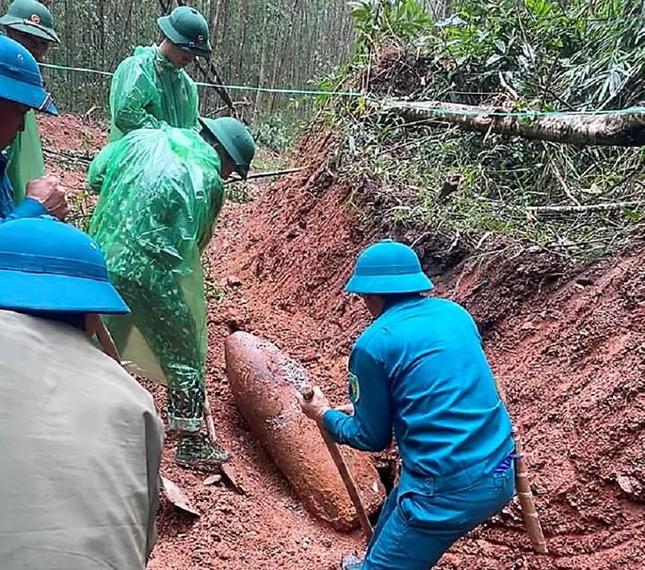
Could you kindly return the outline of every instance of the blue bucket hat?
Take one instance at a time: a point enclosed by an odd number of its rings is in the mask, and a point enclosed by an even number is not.
[[[40,70],[36,61],[29,51],[20,44],[6,36],[0,35],[0,98],[15,102],[39,111],[54,115],[58,114],[51,95],[45,90]]]
[[[434,286],[430,279],[423,272],[419,258],[413,249],[401,243],[390,240],[384,240],[368,247],[358,257],[353,274],[345,288],[346,292],[361,294],[372,294],[377,295],[400,294],[423,292],[431,290]]]
[[[110,282],[104,258],[97,245],[88,235],[73,227],[49,217],[14,220],[0,224],[0,309],[19,311],[40,311],[115,314],[125,314],[129,312],[128,307]]]

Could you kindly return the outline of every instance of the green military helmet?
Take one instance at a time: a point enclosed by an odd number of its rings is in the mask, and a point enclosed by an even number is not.
[[[243,123],[236,119],[231,117],[223,117],[216,119],[200,118],[200,122],[205,129],[220,143],[231,158],[235,166],[236,172],[244,179],[246,179],[250,166],[255,154],[255,144],[252,136],[248,129]]]
[[[51,43],[60,43],[60,40],[54,29],[53,18],[50,11],[46,6],[35,0],[15,0],[9,6],[6,14],[0,18],[0,24],[17,31],[32,35]]]
[[[170,15],[158,19],[158,24],[165,37],[180,48],[194,55],[204,57],[210,56],[212,49],[209,39],[209,30],[207,21],[196,9],[186,6],[181,6],[174,9]]]

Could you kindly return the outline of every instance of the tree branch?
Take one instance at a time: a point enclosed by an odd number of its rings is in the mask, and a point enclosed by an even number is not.
[[[567,206],[530,206],[526,208],[527,216],[532,217],[540,214],[575,213],[600,212],[607,212],[611,211],[637,208],[644,202],[640,201],[624,201],[622,202],[585,205]]]

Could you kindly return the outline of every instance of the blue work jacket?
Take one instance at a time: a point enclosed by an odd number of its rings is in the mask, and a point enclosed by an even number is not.
[[[482,341],[473,318],[460,305],[444,299],[411,296],[392,304],[365,330],[356,343],[350,358],[350,398],[354,405],[354,416],[328,409],[323,418],[324,427],[336,442],[367,451],[380,451],[390,444],[393,432],[397,440],[403,465],[402,481],[412,478],[435,481],[438,489],[471,484],[493,469],[513,451],[510,417],[498,394],[493,376],[482,347]]]
[[[15,219],[32,217],[36,217],[47,214],[47,210],[38,201],[31,198],[24,198],[17,207],[14,201],[14,194],[12,186],[6,173],[8,161],[4,154],[0,151],[0,223]]]

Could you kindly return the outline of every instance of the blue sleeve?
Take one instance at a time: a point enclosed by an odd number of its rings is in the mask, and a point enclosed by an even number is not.
[[[42,204],[32,198],[25,198],[18,204],[10,214],[3,218],[0,218],[0,223],[23,218],[31,218],[49,214],[48,212]]]
[[[387,376],[383,367],[366,350],[356,347],[353,352],[350,361],[350,381],[354,387],[350,391],[350,398],[355,407],[353,416],[334,410],[329,410],[323,415],[323,426],[335,442],[366,451],[379,451],[385,449],[391,442],[393,426],[389,385]]]

